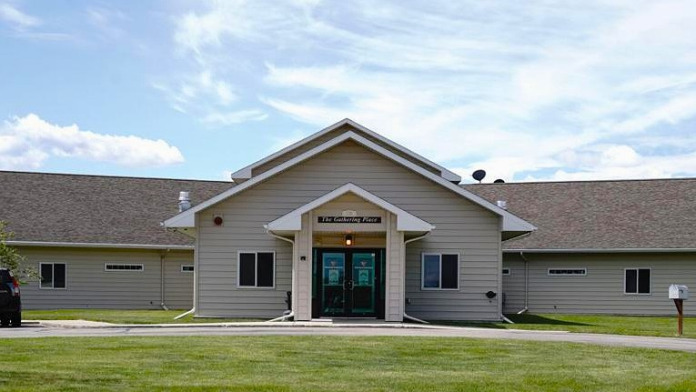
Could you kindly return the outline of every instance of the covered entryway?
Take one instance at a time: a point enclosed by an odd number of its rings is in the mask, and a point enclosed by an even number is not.
[[[313,317],[374,317],[383,318],[387,321],[402,321],[404,312],[405,272],[405,243],[407,234],[414,240],[434,229],[434,226],[353,184],[349,183],[269,223],[266,227],[269,233],[293,243],[293,259],[292,310],[295,320],[309,320]],[[352,233],[362,242],[361,246],[348,246],[343,242],[344,236]]]

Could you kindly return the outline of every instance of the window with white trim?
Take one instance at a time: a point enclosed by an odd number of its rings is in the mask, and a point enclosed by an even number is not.
[[[242,251],[238,253],[238,287],[259,288],[273,288],[275,283],[274,279],[275,271],[275,252],[269,252]]]
[[[511,270],[508,268],[503,268],[502,271],[502,275],[511,275]]]
[[[67,273],[66,263],[40,263],[39,268],[40,275],[39,288],[42,289],[66,289]]]
[[[105,270],[110,272],[115,271],[123,271],[121,272],[129,271],[133,271],[140,272],[144,270],[144,264],[132,264],[112,263],[105,263]]]
[[[624,285],[624,294],[651,294],[651,272],[650,268],[630,268],[625,270]]]
[[[455,290],[459,288],[459,254],[429,253],[422,253],[422,267],[421,271],[422,281],[421,289],[425,290]]]
[[[181,272],[186,272],[191,273],[189,272],[194,272],[194,265],[181,265]]]
[[[587,276],[587,268],[548,268],[548,275],[553,276]]]

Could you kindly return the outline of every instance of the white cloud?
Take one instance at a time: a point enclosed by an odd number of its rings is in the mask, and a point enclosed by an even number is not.
[[[621,176],[696,174],[690,157],[696,146],[688,124],[696,120],[696,46],[696,15],[689,0],[607,2],[600,0],[576,3],[443,1],[422,4],[360,1],[351,4],[314,2],[274,4],[239,0],[234,2],[207,2],[203,9],[191,11],[176,19],[175,41],[181,54],[194,57],[197,65],[235,86],[234,74],[250,75],[249,69],[265,69],[263,80],[243,83],[254,85],[257,99],[272,110],[314,127],[322,127],[347,116],[422,154],[460,171],[467,179],[473,169],[485,168],[492,179],[557,178],[574,175]],[[661,165],[670,154],[681,158],[682,165]],[[235,88],[240,102],[251,99]]]
[[[21,30],[28,28],[39,26],[41,24],[41,20],[33,16],[27,14],[14,7],[8,3],[0,3],[0,19],[4,20],[12,24],[14,28]]]
[[[15,117],[6,121],[0,129],[0,169],[38,169],[49,157],[70,158],[78,158],[93,161],[106,162],[129,167],[154,167],[182,163],[184,159],[179,149],[160,139],[155,140],[132,136],[125,136],[102,134],[79,129],[77,125],[62,126],[49,123],[33,113],[22,117]]]
[[[227,126],[252,121],[261,121],[267,118],[266,114],[260,111],[251,109],[253,110],[245,110],[229,112],[211,112],[201,119],[201,122],[208,124],[219,126]]]

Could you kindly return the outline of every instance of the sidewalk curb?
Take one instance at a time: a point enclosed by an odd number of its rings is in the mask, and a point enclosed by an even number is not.
[[[121,324],[93,323],[86,320],[84,324],[74,323],[66,323],[60,321],[75,321],[73,320],[31,320],[28,325],[47,327],[54,327],[70,329],[96,328],[103,329],[155,329],[159,328],[163,329],[170,328],[247,328],[251,327],[262,328],[276,328],[280,327],[295,328],[373,328],[396,329],[446,329],[459,328],[448,326],[411,324],[397,323],[340,323],[318,322],[253,322],[231,323],[187,323],[183,324],[179,323],[173,324]]]

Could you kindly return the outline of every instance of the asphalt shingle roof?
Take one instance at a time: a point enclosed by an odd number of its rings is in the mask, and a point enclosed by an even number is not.
[[[178,214],[178,197],[180,191],[189,191],[194,205],[214,196],[234,185],[230,182],[78,175],[0,171],[0,220],[7,221],[9,229],[15,233],[14,240],[21,241],[169,245],[192,245],[192,240],[183,234],[164,231],[159,222]]]
[[[462,185],[468,190],[494,203],[498,200],[507,200],[508,211],[539,227],[537,231],[528,236],[505,242],[504,249],[609,249],[696,248],[696,179],[666,179],[662,180],[643,180],[478,184]],[[0,220],[6,220],[19,241],[167,245],[192,245],[191,239],[181,234],[166,231],[160,226],[160,222],[177,214],[179,191],[190,191],[193,204],[198,204],[232,187],[232,182],[58,174],[0,171]]]
[[[594,249],[639,248],[643,249],[660,248],[696,248],[696,179],[662,179],[658,180],[638,180],[526,183],[480,184],[463,185],[464,188],[494,203],[498,200],[505,200],[509,211],[537,226],[538,230],[531,235],[506,242],[503,248],[514,249]]]

